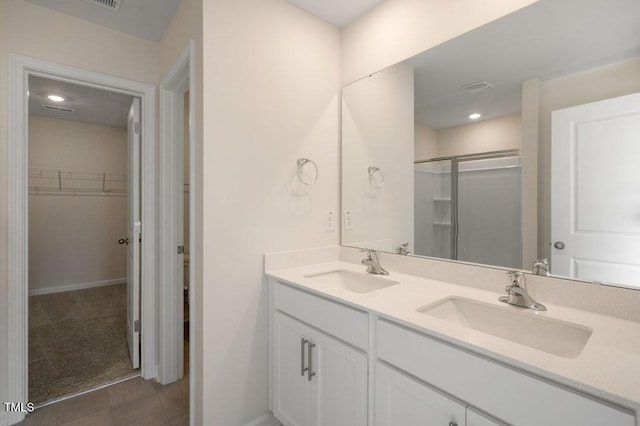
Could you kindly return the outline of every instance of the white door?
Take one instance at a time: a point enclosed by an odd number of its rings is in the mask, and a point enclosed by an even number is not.
[[[376,363],[375,426],[435,425],[451,425],[464,426],[466,415],[464,405],[407,376],[380,363]]]
[[[128,176],[129,180],[128,205],[128,237],[127,270],[127,340],[133,368],[136,369],[140,367],[140,231],[141,227],[140,216],[140,106],[140,100],[135,97],[129,111],[127,131],[128,135]]]
[[[311,353],[308,365],[314,374],[310,383],[312,388],[312,426],[365,426],[367,422],[367,356],[345,344],[338,341],[323,333],[314,331],[311,340],[312,345],[309,349]]]
[[[555,111],[552,114],[552,190],[551,195],[552,273],[585,280],[622,284],[640,287],[640,169],[637,162],[640,157],[640,93]]]

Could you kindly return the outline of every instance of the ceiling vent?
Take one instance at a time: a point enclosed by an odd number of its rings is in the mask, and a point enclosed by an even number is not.
[[[92,4],[100,6],[113,11],[116,12],[118,11],[120,6],[121,0],[83,0],[85,1]]]
[[[486,81],[479,81],[462,86],[460,89],[468,93],[476,93],[480,92],[494,88],[494,86],[490,83]]]
[[[63,112],[70,113],[74,112],[74,109],[69,108],[65,107],[47,104],[42,104],[42,108],[46,110],[50,110]]]

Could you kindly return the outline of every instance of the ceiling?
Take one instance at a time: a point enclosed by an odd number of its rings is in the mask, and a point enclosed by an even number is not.
[[[113,11],[103,7],[84,0],[26,0],[26,1],[66,14],[145,39],[158,42],[167,28],[181,0],[121,0],[119,11]]]
[[[132,96],[50,79],[34,76],[29,76],[29,114],[43,117],[97,124],[114,127],[126,128],[128,114],[132,101]],[[42,104],[71,109],[74,112],[58,111],[44,108]],[[46,97],[52,94],[62,96],[66,100],[62,102],[53,102]]]
[[[152,41],[159,41],[167,28],[181,0],[120,0],[120,9],[116,12],[84,0],[24,0],[68,15]],[[340,28],[345,26],[385,0],[285,0],[290,3]]]
[[[286,0],[290,3],[334,25],[341,28],[357,18],[361,16],[379,4],[384,0],[290,0]]]
[[[407,60],[406,63],[415,68],[415,104],[416,121],[434,129],[438,129],[469,123],[468,114],[479,111],[487,119],[517,113],[521,110],[521,81],[536,78],[545,80],[633,57],[640,57],[640,2],[636,0],[590,0],[587,8],[582,0],[541,0],[531,5]],[[496,87],[474,95],[461,91],[460,86],[485,80]]]

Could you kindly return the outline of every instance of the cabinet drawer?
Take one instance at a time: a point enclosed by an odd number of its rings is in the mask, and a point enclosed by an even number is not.
[[[559,425],[602,426],[635,426],[635,418],[630,412],[553,384],[439,341],[414,331],[396,325],[382,319],[378,324],[378,357],[416,377],[466,402],[511,424],[520,426]]]
[[[350,307],[301,291],[280,283],[274,282],[273,287],[273,298],[274,308],[298,319],[356,347],[367,350],[368,346],[368,314]]]

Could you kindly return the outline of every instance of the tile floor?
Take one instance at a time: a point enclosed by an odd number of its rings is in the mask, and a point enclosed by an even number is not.
[[[43,407],[30,414],[20,425],[25,426],[80,426],[84,425],[99,426],[139,425],[168,426],[176,426],[189,425],[189,381],[187,377],[175,383],[163,386],[152,380],[148,381],[138,377],[76,397]]]

